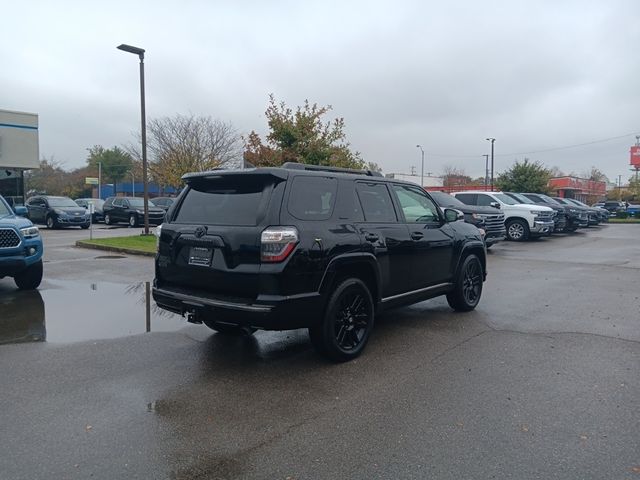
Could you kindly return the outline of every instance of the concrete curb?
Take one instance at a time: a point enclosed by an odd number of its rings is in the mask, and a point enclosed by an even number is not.
[[[76,247],[98,250],[120,253],[123,253],[142,256],[155,257],[156,253],[154,252],[147,252],[138,250],[119,247],[115,247],[103,245],[92,244],[82,240],[78,240],[75,244]]]

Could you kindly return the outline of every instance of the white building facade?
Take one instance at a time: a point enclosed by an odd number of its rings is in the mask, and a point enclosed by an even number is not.
[[[24,171],[39,168],[39,152],[38,119],[37,114],[4,110],[0,110],[0,194],[12,204],[22,204],[24,200]]]

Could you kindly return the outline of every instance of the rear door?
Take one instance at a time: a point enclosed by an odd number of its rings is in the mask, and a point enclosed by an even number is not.
[[[392,198],[386,183],[358,181],[355,186],[363,215],[363,221],[356,223],[356,227],[366,248],[376,256],[380,270],[381,282],[381,297],[388,297],[412,290],[412,284],[410,276],[412,268],[412,244],[406,224],[399,222]]]
[[[267,226],[267,214],[274,189],[281,180],[269,175],[245,174],[230,174],[191,179],[187,191],[183,194],[171,216],[163,225],[160,241],[160,249],[156,264],[156,276],[163,284],[178,287],[183,286],[221,297],[229,297],[240,301],[256,299],[259,289],[259,275],[261,264],[260,239],[262,230]],[[279,205],[274,205],[274,210],[279,210]]]
[[[410,235],[412,252],[411,271],[412,289],[416,290],[450,281],[452,274],[453,242],[454,234],[449,224],[445,223],[435,202],[421,188],[400,184],[391,184],[397,199]]]

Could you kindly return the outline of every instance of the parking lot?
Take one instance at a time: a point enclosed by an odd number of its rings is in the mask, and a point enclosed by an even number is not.
[[[10,278],[0,279],[0,313],[13,327],[0,330],[0,477],[10,479],[66,478],[277,479],[497,478],[640,479],[640,243],[640,226],[612,224],[522,243],[503,242],[494,246],[488,256],[488,277],[478,309],[468,313],[454,313],[442,297],[381,315],[363,357],[343,364],[328,363],[313,351],[305,331],[259,332],[249,338],[228,338],[153,307],[146,290],[153,277],[153,259],[75,248],[75,241],[89,236],[88,230],[42,230],[45,244],[45,277],[38,292],[18,292]],[[140,229],[95,227],[93,236],[131,235]]]

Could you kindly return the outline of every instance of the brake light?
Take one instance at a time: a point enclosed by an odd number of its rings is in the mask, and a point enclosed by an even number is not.
[[[269,227],[261,233],[261,260],[264,262],[280,262],[286,259],[294,249],[299,240],[298,232],[295,227]]]

